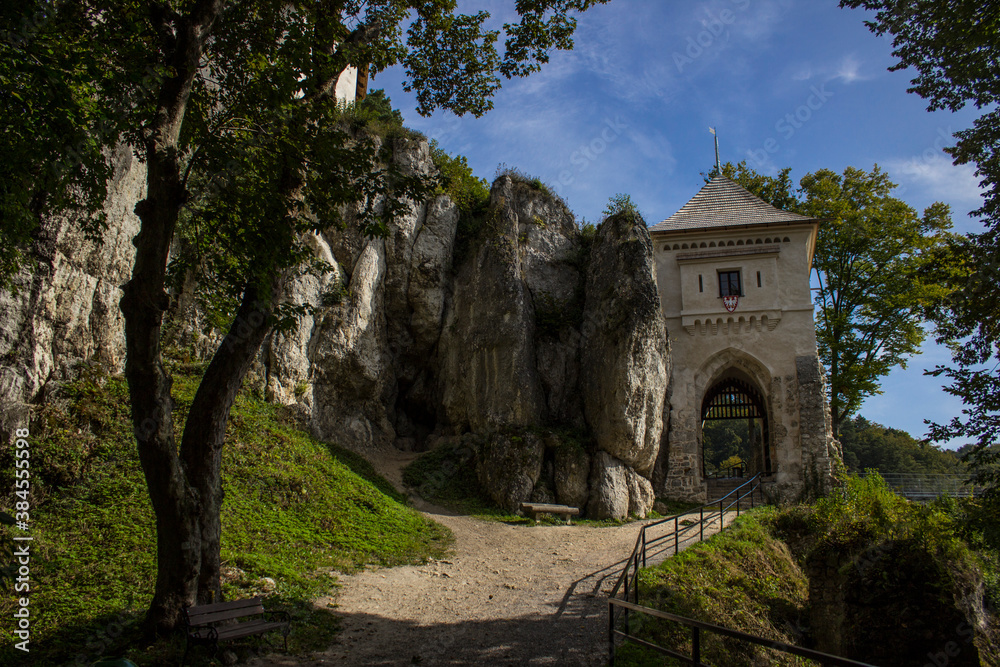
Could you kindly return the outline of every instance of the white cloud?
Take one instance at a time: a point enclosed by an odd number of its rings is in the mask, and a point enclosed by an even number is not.
[[[856,81],[863,81],[872,77],[861,74],[860,70],[861,64],[853,54],[849,54],[843,58],[837,67],[832,77],[834,79],[839,79],[847,85]]]
[[[930,198],[976,209],[982,204],[981,190],[972,165],[954,165],[949,157],[935,147],[931,146],[921,154],[903,159],[892,159],[885,162],[885,166],[894,179],[903,187],[894,194],[899,196],[908,189],[918,190]]]
[[[794,81],[807,81],[815,77],[820,77],[828,81],[839,80],[846,84],[872,79],[872,75],[862,73],[862,63],[853,53],[844,56],[837,62],[821,66],[815,66],[808,62],[799,63],[788,68],[788,77]]]
[[[809,63],[802,63],[792,70],[791,77],[792,81],[807,81],[813,77],[814,73],[812,67]]]

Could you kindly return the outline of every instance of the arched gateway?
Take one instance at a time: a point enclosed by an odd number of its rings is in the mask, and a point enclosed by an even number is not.
[[[730,420],[739,427],[747,472],[764,474],[777,491],[792,498],[810,485],[826,485],[832,471],[832,458],[839,455],[832,438],[822,370],[817,355],[809,280],[819,221],[773,208],[726,177],[715,177],[674,215],[649,229],[654,245],[658,284],[671,347],[671,389],[669,419],[655,477],[658,495],[679,499],[705,501],[708,495],[707,479],[719,462],[706,460],[707,425],[719,420]]]

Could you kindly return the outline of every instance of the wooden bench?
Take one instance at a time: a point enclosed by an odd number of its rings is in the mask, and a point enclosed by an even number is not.
[[[192,644],[207,644],[213,646],[213,652],[217,652],[219,642],[233,640],[253,635],[261,635],[272,630],[281,630],[286,653],[290,624],[290,615],[286,612],[269,612],[264,610],[260,596],[248,599],[194,606],[183,608],[187,639],[185,653],[181,664],[183,665]],[[240,619],[253,619],[237,622]]]
[[[527,513],[533,517],[537,525],[540,514],[551,514],[565,516],[567,525],[571,525],[571,517],[580,514],[579,508],[562,505],[543,503],[520,503],[520,510]]]

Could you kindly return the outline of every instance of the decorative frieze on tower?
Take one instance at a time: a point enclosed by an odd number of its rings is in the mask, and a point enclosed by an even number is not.
[[[763,473],[782,495],[793,497],[812,486],[828,484],[835,452],[822,369],[818,359],[809,279],[820,221],[774,208],[727,177],[712,178],[680,211],[649,229],[653,241],[659,291],[671,347],[672,367],[669,423],[660,457],[657,495],[704,502],[709,494],[707,479],[715,471],[705,462],[704,425],[709,420],[728,419],[743,422],[752,450],[742,463],[744,475]]]

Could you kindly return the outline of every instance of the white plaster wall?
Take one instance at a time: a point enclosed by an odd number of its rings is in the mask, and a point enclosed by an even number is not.
[[[352,103],[356,100],[357,68],[351,67],[342,72],[338,80],[335,89],[335,94],[337,99],[344,102]]]

